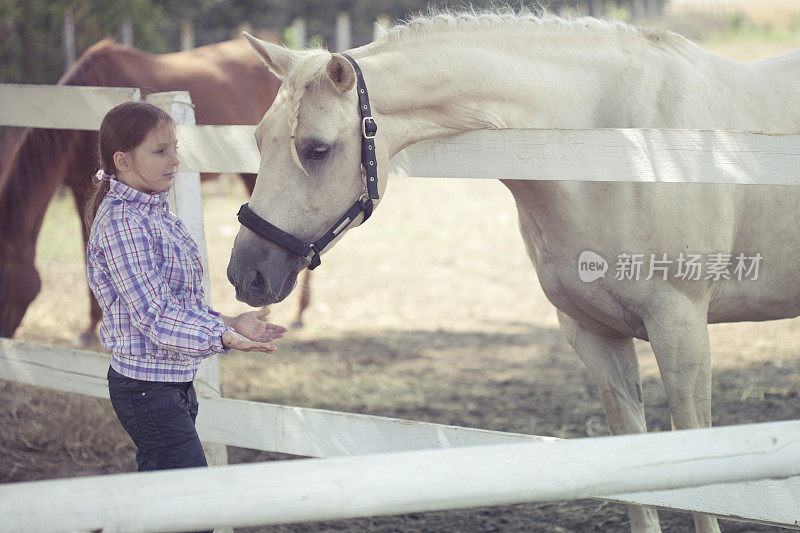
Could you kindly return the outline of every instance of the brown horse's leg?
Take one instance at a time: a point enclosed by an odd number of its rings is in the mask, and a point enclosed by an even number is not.
[[[296,328],[302,327],[303,323],[303,314],[309,305],[311,296],[310,289],[311,271],[307,269],[300,274],[301,277],[299,287],[295,292],[297,293],[295,306],[292,315],[290,326]],[[241,177],[251,196],[255,186],[256,174],[241,174]]]
[[[607,420],[612,434],[646,433],[646,427],[642,389],[638,362],[632,337],[611,337],[599,334],[584,327],[563,312],[558,311],[558,318],[563,333],[591,374],[599,390],[606,413]],[[661,532],[657,512],[653,509],[632,505],[628,505],[632,532]]]
[[[662,306],[645,319],[645,326],[654,352],[666,393],[674,429],[693,429],[711,426],[711,362],[707,320],[708,306],[691,301],[682,294],[672,297],[666,296],[661,299]],[[716,518],[704,515],[694,515],[696,531],[703,533],[718,533],[720,530]]]
[[[252,195],[254,189],[257,176],[256,174],[246,173],[242,173],[240,176],[247,190],[249,195]]]
[[[290,325],[295,328],[302,327],[303,323],[302,315],[310,303],[310,287],[311,271],[305,269],[300,273],[301,279],[299,286],[297,298]]]
[[[88,289],[90,301],[90,318],[89,325],[85,331],[79,336],[79,343],[83,346],[90,346],[99,342],[96,332],[97,325],[102,318],[102,312],[91,290]],[[83,209],[85,201],[85,190],[80,190],[74,186],[70,186],[81,223],[84,251],[88,240],[88,234],[83,221]],[[83,258],[85,263],[85,252]]]

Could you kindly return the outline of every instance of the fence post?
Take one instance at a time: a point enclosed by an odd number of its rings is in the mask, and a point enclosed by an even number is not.
[[[303,17],[296,17],[293,21],[291,26],[293,43],[291,43],[291,47],[298,50],[302,50],[305,49],[307,37],[306,22]]]
[[[169,201],[172,211],[180,217],[188,231],[197,244],[201,255],[204,272],[202,280],[207,303],[211,304],[210,296],[211,292],[208,256],[204,228],[199,172],[177,172],[173,186],[169,194]],[[178,125],[196,125],[194,109],[190,94],[184,90],[147,95],[146,100],[168,112]],[[222,398],[217,357],[212,356],[204,360],[200,366],[195,381],[196,390],[199,397],[214,398]],[[212,466],[227,465],[227,447],[222,444],[204,442],[203,446],[208,464]],[[216,528],[215,533],[233,533],[231,528]]]
[[[133,46],[134,42],[133,31],[133,22],[131,17],[126,17],[122,22],[120,33],[120,37],[121,43],[127,46]]]
[[[184,51],[193,49],[196,45],[195,36],[195,30],[193,22],[188,20],[182,22],[181,27],[181,50]]]
[[[187,229],[197,244],[201,254],[204,269],[203,284],[208,302],[210,303],[210,281],[207,251],[203,219],[199,172],[177,172],[175,182],[170,192],[169,201],[172,211],[181,218]],[[181,91],[148,94],[147,101],[167,111],[178,125],[195,125],[194,107],[188,92]],[[200,397],[221,397],[217,357],[211,357],[204,360],[199,369],[196,381],[197,392]],[[204,443],[204,448],[210,464],[227,464],[226,447]]]
[[[373,30],[373,41],[376,41],[383,37],[388,31],[392,24],[391,19],[387,14],[383,13],[376,18]]]
[[[336,32],[335,41],[336,43],[335,52],[342,52],[351,48],[352,46],[351,23],[349,12],[339,12],[336,19]]]
[[[64,30],[64,43],[66,60],[65,71],[69,69],[76,61],[76,50],[75,27],[74,11],[71,7],[66,9],[65,13]]]

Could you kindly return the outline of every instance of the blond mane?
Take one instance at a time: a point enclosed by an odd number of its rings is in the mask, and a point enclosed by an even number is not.
[[[366,47],[391,47],[401,45],[433,33],[471,33],[484,31],[535,30],[539,34],[561,34],[568,32],[579,34],[592,33],[606,35],[617,35],[621,33],[637,34],[639,29],[620,21],[584,17],[565,17],[542,11],[534,13],[528,11],[516,12],[509,9],[496,11],[461,12],[437,11],[424,16],[418,16],[391,27],[382,38]]]

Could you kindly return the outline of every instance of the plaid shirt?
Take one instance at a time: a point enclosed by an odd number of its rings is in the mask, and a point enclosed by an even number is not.
[[[146,194],[112,178],[109,191],[99,206],[87,246],[87,267],[89,284],[104,312],[99,334],[101,342],[112,354],[111,367],[123,375],[140,380],[184,382],[193,380],[201,360],[215,353],[227,353],[221,342],[221,334],[228,328],[206,304],[202,285],[203,267],[197,246],[178,217],[169,212],[165,193]]]

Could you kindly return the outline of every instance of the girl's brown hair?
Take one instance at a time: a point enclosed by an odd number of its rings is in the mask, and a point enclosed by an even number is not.
[[[174,121],[168,113],[152,104],[140,101],[123,103],[110,110],[105,116],[100,127],[98,139],[98,151],[100,168],[108,175],[115,175],[117,171],[114,161],[114,154],[119,151],[128,152],[143,142],[149,132],[164,122],[174,125]],[[87,235],[90,231],[99,205],[109,189],[109,183],[107,179],[98,180],[92,177],[92,186],[84,207],[84,219]]]

